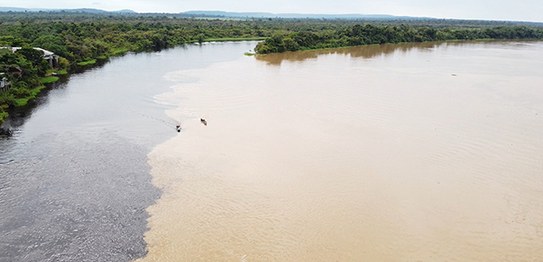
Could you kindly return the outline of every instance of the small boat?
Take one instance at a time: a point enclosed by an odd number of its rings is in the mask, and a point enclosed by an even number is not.
[[[203,125],[207,126],[207,121],[205,119],[201,118],[200,120],[202,124],[205,124]]]

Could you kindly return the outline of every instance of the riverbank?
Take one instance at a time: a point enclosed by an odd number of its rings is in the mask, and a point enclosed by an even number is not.
[[[424,26],[394,25],[378,25],[366,24],[364,25],[355,25],[333,31],[318,32],[283,32],[277,33],[258,44],[255,48],[255,52],[259,54],[278,53],[289,51],[295,51],[345,47],[376,44],[416,43],[423,42],[461,40],[465,41],[470,40],[539,40],[543,39],[543,28],[537,27],[518,26],[506,27],[501,26],[497,27],[468,28],[454,27],[445,27],[441,28]]]
[[[110,53],[96,58],[78,62],[72,65],[69,70],[64,69],[54,70],[49,70],[48,75],[40,78],[40,84],[31,89],[27,96],[15,98],[10,104],[0,105],[4,109],[0,111],[0,126],[2,126],[3,122],[7,119],[12,112],[26,106],[37,98],[43,90],[49,88],[60,81],[64,81],[68,80],[70,76],[98,67],[102,66],[109,61],[110,58],[122,56],[130,52],[139,53],[148,51],[142,51],[132,50],[128,48],[117,48]],[[262,37],[241,37],[237,38],[229,37],[224,38],[212,38],[206,39],[201,43],[220,42],[230,42],[253,41],[265,39]],[[188,43],[191,44],[199,44],[198,42]]]
[[[3,46],[30,46],[39,47],[50,51],[61,58],[49,61],[49,66],[62,69],[71,74],[103,64],[110,58],[132,52],[158,51],[177,46],[194,43],[256,40],[263,41],[253,48],[257,53],[262,54],[290,51],[375,44],[407,42],[422,42],[439,40],[504,39],[514,39],[543,38],[543,29],[537,24],[529,24],[516,22],[451,20],[445,21],[438,20],[421,22],[405,20],[379,21],[298,19],[231,20],[217,19],[209,20],[182,18],[166,14],[162,15],[137,17],[119,15],[113,16],[55,13],[12,13],[0,14],[0,41]],[[35,97],[33,89],[45,82],[49,83],[53,81],[45,72],[50,70],[42,59],[36,59],[40,54],[26,50],[20,51],[27,61],[22,63],[17,59],[5,54],[7,48],[1,56],[0,64],[8,77],[15,87],[12,93],[0,96],[0,121],[7,116],[8,107],[16,107],[22,103],[15,103],[16,99],[31,101]],[[36,32],[30,37],[26,31]]]

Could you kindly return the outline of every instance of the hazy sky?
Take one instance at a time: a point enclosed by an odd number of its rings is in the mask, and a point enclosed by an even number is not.
[[[422,16],[442,18],[488,19],[495,20],[518,20],[543,22],[543,0],[446,0],[442,1],[436,0],[229,0],[99,0],[0,0],[0,6],[35,8],[95,8],[107,10],[130,9],[140,12],[178,12],[192,10],[256,11],[261,12],[288,13],[333,13],[388,14],[395,15]]]

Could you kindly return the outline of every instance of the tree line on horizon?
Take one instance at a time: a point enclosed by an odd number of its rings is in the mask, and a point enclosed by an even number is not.
[[[421,42],[436,41],[459,40],[508,40],[531,39],[543,39],[543,28],[523,26],[501,26],[495,27],[473,28],[440,27],[399,25],[379,25],[367,24],[363,25],[358,24],[341,29],[328,31],[325,30],[277,33],[273,35],[257,45],[255,49],[256,53],[265,54],[292,51],[364,45],[392,43]]]
[[[38,94],[44,83],[48,83],[55,75],[65,75],[107,60],[110,57],[132,52],[156,51],[185,44],[221,40],[266,39],[255,47],[255,51],[262,54],[310,49],[388,43],[433,41],[440,40],[505,39],[543,39],[543,27],[536,27],[512,24],[496,21],[459,21],[445,20],[387,21],[303,19],[199,19],[178,17],[169,15],[105,15],[66,13],[37,13],[0,13],[0,47],[23,47],[20,51],[14,53],[6,49],[0,49],[0,72],[9,79],[12,86],[9,91],[0,93],[0,123],[5,119],[10,108],[24,105]],[[59,63],[52,67],[41,59],[41,53],[32,47],[39,47],[51,51],[60,56]]]

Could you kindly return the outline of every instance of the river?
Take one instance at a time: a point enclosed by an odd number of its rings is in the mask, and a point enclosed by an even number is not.
[[[174,137],[154,149],[149,156],[153,183],[164,191],[161,198],[148,209],[150,230],[144,235],[150,249],[145,261],[532,261],[543,260],[543,80],[543,42],[483,42],[479,43],[435,43],[387,45],[289,53],[259,57],[241,57],[203,69],[172,71],[167,78],[181,81],[173,91],[157,97],[159,101],[177,102],[178,108],[166,110],[170,117],[188,119],[183,135]],[[198,117],[204,117],[208,124],[202,126]],[[188,85],[183,79],[199,79]]]
[[[69,82],[49,92],[28,116],[14,118],[15,135],[0,141],[0,235],[0,261],[126,261],[142,257],[146,261],[458,261],[543,260],[543,162],[543,42],[492,42],[399,44],[298,52],[258,57],[242,56],[255,42],[211,44],[119,57],[104,66],[72,77]],[[172,126],[179,120],[184,129],[177,134]]]
[[[164,78],[167,73],[176,70],[204,68],[214,63],[234,59],[253,47],[255,43],[239,43],[193,45],[151,53],[131,54],[113,59],[102,67],[71,76],[69,81],[58,86],[39,98],[34,109],[21,112],[4,124],[15,132],[13,136],[0,138],[0,261],[129,261],[145,255],[146,249],[143,234],[147,227],[147,214],[145,209],[159,197],[160,191],[151,184],[147,155],[153,147],[169,138],[179,134],[175,130],[175,120],[169,119],[163,112],[172,105],[156,102],[154,96],[169,90],[174,83]]]

